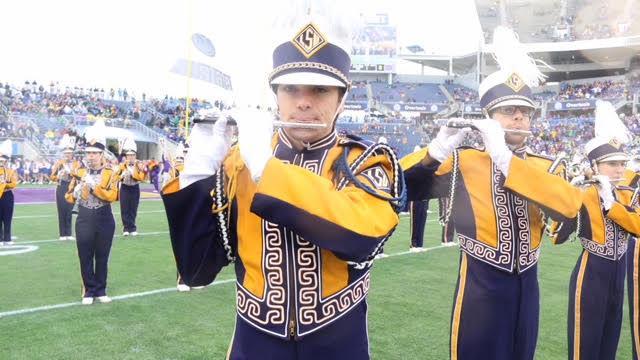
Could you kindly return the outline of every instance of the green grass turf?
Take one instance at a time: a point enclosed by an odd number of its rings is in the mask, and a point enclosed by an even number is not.
[[[0,318],[0,359],[219,359],[224,357],[234,326],[234,283],[228,282],[182,294],[172,290],[155,294],[89,306],[74,306]],[[435,249],[429,252],[390,257],[375,263],[369,302],[369,330],[371,351],[373,359],[448,359],[450,313],[458,268],[459,252],[456,247]],[[20,255],[0,256],[0,312],[80,301],[80,278],[75,242],[34,242],[38,250]],[[175,271],[162,204],[158,201],[142,201],[138,218],[139,231],[161,233],[130,238],[116,237],[111,254],[108,290],[109,295],[114,296],[175,287]],[[539,268],[541,293],[541,318],[536,359],[566,359],[566,320],[569,278],[580,250],[578,242],[555,247],[545,242]],[[16,205],[13,231],[19,242],[58,239],[55,205]],[[385,249],[388,254],[407,251],[409,244],[409,218],[403,215],[401,224]],[[618,359],[631,359],[630,335],[626,305],[618,354]],[[437,215],[431,212],[427,226],[425,247],[439,246],[441,228],[435,220]],[[232,279],[234,274],[229,267],[219,275],[218,280]],[[117,235],[121,234],[120,219],[116,213]],[[119,205],[114,203],[114,211],[119,211]]]

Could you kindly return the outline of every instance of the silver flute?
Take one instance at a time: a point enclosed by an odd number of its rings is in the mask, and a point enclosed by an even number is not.
[[[591,179],[585,179],[576,183],[575,185],[578,186],[594,185],[598,185],[602,182],[598,179],[594,178],[589,178]],[[613,182],[617,182],[625,180],[624,178],[618,178],[616,179],[611,179],[608,181]]]
[[[479,130],[474,124],[473,120],[467,119],[435,119],[434,122],[439,125],[444,125],[451,128],[470,128],[473,130]],[[506,134],[509,134],[525,136],[531,136],[532,132],[527,130],[513,129],[503,129]]]
[[[329,125],[322,123],[317,123],[295,122],[273,121],[274,127],[281,128],[297,128],[316,129],[320,129],[325,128]],[[212,124],[218,121],[219,115],[209,115],[211,116],[197,117],[193,118],[193,124],[201,123],[205,123]],[[227,126],[237,126],[237,121],[233,118],[227,115]]]

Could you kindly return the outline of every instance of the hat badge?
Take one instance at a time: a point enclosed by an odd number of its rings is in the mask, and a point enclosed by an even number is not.
[[[616,138],[612,138],[609,142],[610,145],[617,149],[619,149],[621,146],[622,145],[620,141]]]
[[[509,77],[505,83],[505,84],[515,92],[519,92],[525,85],[524,81],[522,79],[518,74],[514,73],[509,76]]]
[[[295,36],[291,41],[296,47],[307,59],[311,57],[318,51],[328,44],[326,37],[322,35],[315,25],[310,23],[305,26]]]

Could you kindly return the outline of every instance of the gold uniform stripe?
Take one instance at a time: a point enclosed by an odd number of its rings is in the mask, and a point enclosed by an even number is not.
[[[415,166],[420,164],[423,159],[424,159],[428,152],[428,148],[426,147],[422,149],[405,156],[399,161],[402,168],[405,171]]]
[[[630,305],[633,306],[634,314],[633,321],[634,337],[633,339],[636,349],[640,349],[640,336],[639,332],[640,328],[639,319],[639,311],[638,304],[639,306],[638,291],[638,265],[637,260],[639,259],[640,251],[640,240],[636,238],[634,249],[634,256],[632,261],[634,261],[633,272],[633,304]]]
[[[460,277],[459,283],[454,310],[451,329],[451,360],[457,360],[458,356],[457,352],[459,327],[460,323],[460,317],[463,303],[465,284],[466,286],[467,264],[466,254],[462,252],[462,257],[461,261],[459,279]]]
[[[580,333],[581,301],[581,293],[583,282],[584,274],[589,255],[589,251],[583,251],[583,255],[577,279],[574,302],[575,309],[574,314],[574,344],[573,359],[580,359]]]

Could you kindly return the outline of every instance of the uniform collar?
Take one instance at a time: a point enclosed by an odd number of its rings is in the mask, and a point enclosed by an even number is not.
[[[311,143],[305,144],[305,148],[301,152],[305,152],[329,148],[334,146],[337,140],[337,135],[335,129],[326,136],[316,141]],[[291,150],[296,151],[293,147],[289,138],[283,129],[278,129],[278,144],[282,144]]]

